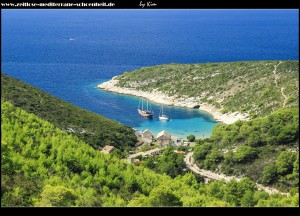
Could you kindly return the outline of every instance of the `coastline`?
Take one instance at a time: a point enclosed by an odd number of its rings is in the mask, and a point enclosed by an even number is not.
[[[200,99],[192,98],[178,98],[174,96],[168,96],[161,92],[154,90],[151,92],[146,92],[138,90],[128,88],[124,88],[116,86],[119,81],[114,79],[114,76],[112,79],[106,82],[99,84],[97,87],[104,90],[122,94],[130,95],[147,98],[149,100],[159,104],[175,106],[189,108],[194,108],[198,106],[200,110],[210,113],[216,121],[219,121],[226,124],[231,124],[238,120],[250,120],[247,116],[237,112],[226,114],[221,113],[218,109],[208,104],[197,102]]]

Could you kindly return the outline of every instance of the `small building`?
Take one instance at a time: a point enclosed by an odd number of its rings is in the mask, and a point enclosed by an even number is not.
[[[152,132],[148,129],[140,131],[135,131],[135,135],[137,136],[139,141],[142,143],[150,144],[153,141],[154,137]]]
[[[114,146],[110,146],[106,145],[106,146],[102,148],[101,152],[105,154],[108,154],[114,151],[115,149],[115,147]]]
[[[164,130],[162,131],[159,133],[158,132],[157,139],[157,143],[162,146],[166,146],[164,147],[171,145],[172,143],[171,134]]]
[[[149,144],[153,141],[154,137],[152,132],[148,129],[145,130],[140,132],[140,135],[141,137],[145,143]]]
[[[141,131],[136,130],[135,133],[135,134],[137,137],[141,137]]]

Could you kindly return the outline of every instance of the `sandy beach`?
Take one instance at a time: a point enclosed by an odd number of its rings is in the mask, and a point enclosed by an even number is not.
[[[112,78],[112,80],[99,84],[98,88],[108,91],[119,93],[121,94],[132,95],[146,98],[153,102],[161,104],[181,107],[192,108],[196,106],[200,106],[199,109],[203,111],[207,112],[211,114],[215,120],[222,122],[226,124],[231,124],[238,120],[248,120],[248,117],[237,112],[231,113],[222,114],[219,110],[212,106],[208,104],[202,103],[198,99],[194,98],[178,98],[175,96],[170,97],[161,92],[153,90],[152,92],[146,92],[128,88],[123,88],[116,86],[119,81]]]

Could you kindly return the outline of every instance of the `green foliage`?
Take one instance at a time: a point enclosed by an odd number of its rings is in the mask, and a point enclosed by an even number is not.
[[[159,157],[148,157],[148,158],[144,160],[144,166],[148,168],[152,169],[159,173],[164,173],[174,178],[179,175],[180,175],[184,174],[184,170],[186,167],[184,161],[184,156],[180,154],[175,153],[174,151],[174,147],[170,146],[164,150],[163,154]]]
[[[240,182],[232,181],[229,182],[224,189],[224,194],[223,196],[225,197],[226,201],[234,205],[235,206],[243,205],[244,206],[252,206],[255,204],[253,196],[254,190],[256,188],[255,183],[254,183],[248,178],[243,178]]]
[[[204,163],[204,168],[209,169],[216,169],[216,164],[217,164],[223,159],[223,155],[216,149],[212,149],[212,151],[207,155],[205,160]]]
[[[205,143],[201,145],[195,145],[194,150],[194,156],[195,160],[199,161],[200,163],[200,161],[205,159],[207,154],[209,153],[211,148],[212,148],[212,145],[209,143]]]
[[[1,99],[9,101],[15,106],[23,109],[30,113],[33,113],[39,117],[48,121],[64,131],[68,131],[78,137],[92,146],[97,150],[106,145],[112,145],[122,150],[135,146],[136,140],[133,129],[111,120],[104,117],[78,107],[64,101],[51,95],[28,84],[1,73]]]
[[[158,172],[157,167],[157,158],[155,157],[149,156],[151,157],[146,157],[148,158],[144,159],[143,164],[144,166],[150,169],[152,169]]]
[[[158,169],[160,173],[165,173],[172,177],[172,178],[176,177],[176,176],[184,173],[183,169],[185,168],[185,164],[183,159],[184,157],[183,155],[175,153],[173,147],[167,147],[169,148],[165,149],[163,155],[160,157],[159,157],[157,170]]]
[[[240,146],[237,150],[235,154],[234,152],[233,159],[236,161],[240,163],[241,162],[247,162],[255,158],[256,157],[258,152],[257,151],[255,148],[248,146]]]
[[[299,126],[298,122],[299,114],[299,108],[284,108],[277,111],[271,115],[265,118],[260,118],[247,122],[239,121],[233,124],[229,125],[220,125],[216,126],[213,130],[212,139],[220,142],[225,145],[236,143],[241,143],[253,146],[254,147],[262,146],[268,144],[272,145],[276,145],[289,144],[295,142],[299,137]]]
[[[123,158],[124,155],[122,153],[119,149],[114,150],[111,154],[113,155],[111,156],[114,156],[120,159]]]
[[[195,141],[195,135],[192,134],[187,136],[188,141],[193,142]]]
[[[144,91],[151,92],[155,89],[167,95],[182,98],[186,97],[191,98],[196,104],[207,103],[221,110],[222,113],[239,112],[248,115],[252,118],[261,117],[265,117],[284,106],[289,107],[293,107],[298,106],[299,100],[299,85],[297,84],[299,79],[299,65],[298,61],[248,61],[246,62],[216,63],[196,64],[171,64],[146,67],[119,75],[116,79],[119,80],[118,86],[122,87],[126,87]],[[278,85],[275,85],[275,76],[273,72],[276,65],[277,66],[276,75]],[[288,98],[286,101],[280,90],[284,88],[284,93]]]
[[[294,185],[299,185],[299,154],[298,154],[293,166],[293,168],[294,166],[293,171]]]
[[[57,186],[45,185],[45,186],[42,192],[41,193],[41,198],[36,204],[35,202],[35,206],[75,206],[75,201],[76,201],[78,197],[75,191],[71,189],[69,189],[63,186]]]
[[[277,159],[276,163],[277,171],[280,174],[284,175],[292,172],[293,170],[293,166],[297,156],[297,154],[292,152],[282,152]]]
[[[287,188],[298,187],[299,181],[299,157],[297,153],[291,152],[281,152],[276,161],[276,163],[265,167],[262,176],[261,181],[266,184],[270,184],[275,183],[280,186],[283,185]]]
[[[253,191],[246,191],[242,198],[240,202],[241,206],[254,206],[256,202],[255,201],[253,195]]]
[[[282,198],[279,194],[272,195],[268,195],[265,191],[257,191],[255,183],[248,178],[244,178],[239,182],[232,180],[226,184],[224,180],[219,181],[210,183],[205,189],[205,192],[210,195],[226,201],[231,206],[257,206],[257,204],[262,205],[262,203],[269,202],[269,200],[274,200],[281,201],[286,199],[286,197]],[[294,200],[300,194],[295,193],[295,196],[286,200],[287,203],[286,206],[300,205]],[[278,205],[283,206],[283,205],[278,203]],[[274,203],[273,206],[277,206]]]
[[[254,183],[246,179],[239,182],[227,184],[222,181],[206,185],[197,182],[196,178],[189,173],[172,178],[167,175],[158,174],[142,166],[137,167],[126,163],[111,155],[105,155],[83,142],[75,136],[58,129],[52,124],[20,109],[14,107],[11,103],[2,101],[1,106],[1,154],[1,206],[223,206],[267,204],[275,206],[277,205],[298,206],[297,197],[299,193],[295,193],[293,197],[277,196],[275,204],[268,201],[274,197],[268,197],[254,196],[257,190],[253,187]],[[165,152],[165,157],[173,158],[172,149]],[[249,191],[253,191],[253,198]]]
[[[215,127],[211,137],[205,140],[198,140],[194,150],[194,157],[197,163],[200,167],[231,175],[245,175],[256,181],[279,188],[282,190],[287,191],[294,187],[298,187],[299,182],[298,179],[299,174],[298,165],[296,165],[298,149],[297,151],[299,135],[299,108],[283,108],[264,118],[259,118],[249,121],[238,121],[229,125],[221,124]]]
[[[183,204],[179,197],[174,194],[168,187],[164,187],[160,186],[162,187],[158,187],[152,190],[149,196],[149,201],[150,206],[182,206]]]
[[[263,172],[262,175],[261,179],[262,183],[268,184],[272,184],[272,183],[277,181],[277,169],[276,165],[270,165],[265,167]]]
[[[288,207],[299,206],[299,193],[298,193],[293,196],[287,198],[283,198],[278,195],[275,195],[271,196],[267,199],[262,199],[258,201],[257,206],[260,207]]]

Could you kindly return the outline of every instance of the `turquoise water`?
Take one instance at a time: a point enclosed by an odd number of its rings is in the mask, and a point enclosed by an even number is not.
[[[1,71],[29,83],[71,103],[137,129],[144,129],[148,128],[155,133],[164,129],[181,137],[191,134],[209,136],[217,123],[206,113],[195,110],[171,107],[165,107],[165,113],[172,119],[167,122],[158,121],[158,116],[160,105],[152,104],[156,116],[151,120],[141,118],[136,111],[139,98],[105,92],[96,88],[97,85],[117,75],[146,66],[171,63],[191,63],[224,62],[248,60],[285,60],[289,59],[298,60],[299,56],[299,33],[298,10],[62,10],[17,10],[2,10],[1,31],[2,36],[1,59]]]
[[[171,116],[169,121],[160,121],[157,117],[152,120],[144,120],[144,121],[141,126],[136,129],[142,130],[146,128],[148,128],[155,134],[156,134],[163,130],[167,130],[169,132],[173,135],[177,136],[180,138],[186,138],[186,136],[190,134],[194,134],[197,137],[202,137],[200,138],[208,137],[212,134],[211,133],[212,130],[215,125],[213,121],[208,113],[204,113],[200,111],[196,111],[198,112],[194,112],[195,116],[199,115],[199,117],[195,117],[187,119],[172,119],[172,117]],[[194,111],[189,111],[192,112]]]
[[[197,137],[209,137],[214,126],[219,123],[215,121],[209,113],[201,111],[198,109],[190,109],[164,105],[164,112],[170,119],[167,121],[162,121],[158,118],[161,105],[152,102],[148,102],[154,112],[154,117],[151,119],[143,118],[138,114],[137,109],[139,101],[139,97],[131,96],[109,92],[96,88],[97,84],[101,83],[108,80],[99,80],[83,87],[83,93],[93,101],[95,101],[94,106],[102,106],[111,107],[111,109],[105,112],[114,120],[119,121],[118,117],[122,119],[123,123],[129,125],[138,130],[150,129],[155,136],[162,130],[166,130],[173,135],[182,138],[186,138],[187,135],[193,134]],[[100,99],[104,97],[108,99],[104,101]],[[117,109],[118,115],[115,114]]]

